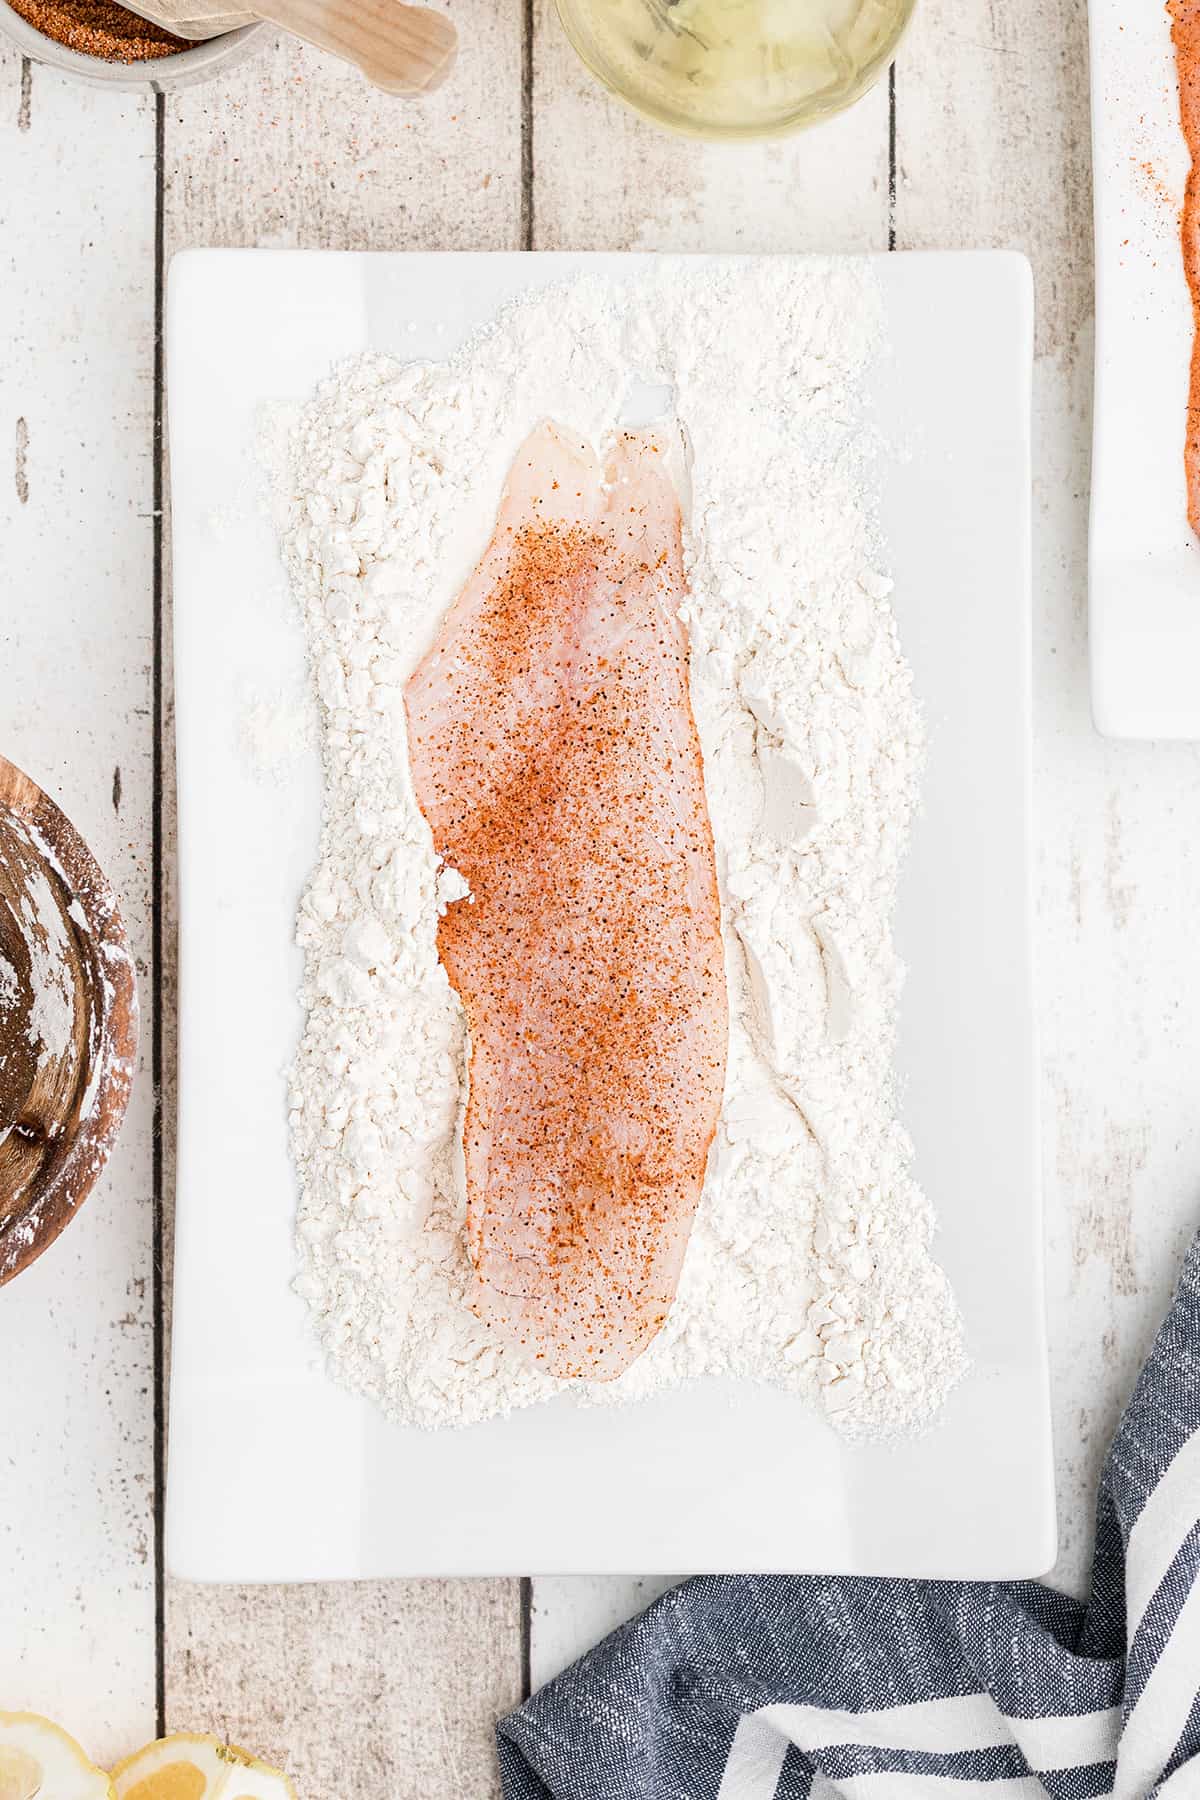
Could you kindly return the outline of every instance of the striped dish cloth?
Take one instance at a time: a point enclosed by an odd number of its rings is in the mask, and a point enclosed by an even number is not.
[[[1101,1486],[1090,1599],[1082,1603],[1036,1583],[992,1584],[785,1576],[694,1578],[617,1632],[499,1725],[504,1800],[1039,1800],[1120,1796],[1122,1800],[1200,1800],[1200,1276],[1199,1238],[1189,1254],[1175,1299],[1109,1452]]]

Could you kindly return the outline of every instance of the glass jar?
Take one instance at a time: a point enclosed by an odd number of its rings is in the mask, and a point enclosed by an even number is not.
[[[557,0],[560,17],[574,48],[599,81],[645,116],[679,132],[705,138],[748,138],[783,134],[841,110],[864,93],[892,60],[915,0]]]

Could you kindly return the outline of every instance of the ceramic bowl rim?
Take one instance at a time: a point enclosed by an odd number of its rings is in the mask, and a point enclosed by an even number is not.
[[[0,37],[7,37],[21,53],[44,65],[77,76],[93,84],[140,90],[166,88],[180,80],[197,79],[215,72],[264,28],[265,21],[259,20],[209,39],[198,40],[192,47],[166,56],[129,63],[113,62],[83,53],[46,36],[4,0],[0,0]]]

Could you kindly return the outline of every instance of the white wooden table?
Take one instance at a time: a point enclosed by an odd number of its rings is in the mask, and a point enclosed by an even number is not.
[[[453,0],[466,48],[450,87],[418,106],[385,100],[322,56],[275,42],[229,77],[165,100],[94,93],[0,52],[0,505],[8,593],[0,611],[0,747],[63,803],[125,895],[145,1010],[142,1078],[109,1177],[60,1244],[0,1299],[0,1702],[56,1714],[102,1759],[121,1754],[165,1725],[223,1731],[292,1768],[303,1800],[479,1800],[493,1791],[493,1717],[658,1590],[654,1577],[616,1581],[394,1582],[335,1587],[205,1589],[163,1579],[160,1530],[170,1241],[173,1014],[172,715],[158,349],[164,263],[184,244],[370,248],[860,249],[1002,245],[1030,253],[1037,285],[1035,751],[1048,1266],[1064,1584],[1080,1586],[1090,1541],[1092,1483],[1114,1419],[1161,1312],[1200,1203],[1200,755],[1190,748],[1108,745],[1090,732],[1084,655],[1091,312],[1085,14],[1076,0],[924,0],[894,76],[841,120],[783,144],[729,151],[660,136],[589,85],[542,0]]]

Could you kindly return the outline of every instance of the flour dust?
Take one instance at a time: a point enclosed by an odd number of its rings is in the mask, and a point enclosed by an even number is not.
[[[465,1199],[458,1137],[464,1093],[465,1018],[436,955],[437,917],[462,891],[438,861],[409,781],[402,686],[486,543],[512,453],[544,417],[601,442],[637,408],[670,403],[691,447],[687,550],[692,689],[718,858],[732,1027],[724,1108],[675,1306],[659,1338],[617,1382],[575,1392],[594,1403],[621,1403],[703,1376],[727,1375],[786,1389],[818,1403],[845,1436],[879,1438],[918,1430],[930,1420],[965,1367],[960,1320],[944,1275],[931,1257],[932,1211],[912,1176],[913,1149],[898,1118],[892,1063],[902,971],[890,938],[897,879],[919,793],[922,723],[896,630],[875,522],[875,443],[863,389],[883,342],[881,301],[867,265],[668,259],[623,282],[589,276],[521,298],[444,362],[367,354],[336,369],[296,419],[276,491],[285,561],[304,622],[321,717],[327,792],[319,860],[300,908],[306,1024],[291,1078],[291,1138],[301,1183],[298,1280],[336,1377],[408,1424],[465,1424],[546,1398],[557,1389],[466,1310]]]

